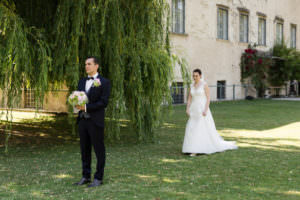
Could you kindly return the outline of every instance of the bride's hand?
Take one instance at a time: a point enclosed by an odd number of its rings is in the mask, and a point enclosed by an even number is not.
[[[190,115],[189,110],[186,110],[186,113],[189,117]]]
[[[208,115],[207,114],[207,112],[205,111],[201,114],[204,116]]]

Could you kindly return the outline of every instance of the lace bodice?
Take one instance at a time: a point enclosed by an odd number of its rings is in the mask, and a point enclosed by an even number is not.
[[[191,90],[192,102],[194,101],[198,101],[203,100],[201,101],[206,101],[206,97],[204,87],[206,83],[204,82],[200,82],[196,88],[193,83],[191,86]]]
[[[196,88],[193,83],[191,86],[191,89],[190,93],[192,97],[191,104],[189,109],[190,113],[190,117],[192,118],[197,117],[195,118],[201,117],[206,105],[207,100],[205,92],[204,87],[206,83],[204,82],[200,82]]]

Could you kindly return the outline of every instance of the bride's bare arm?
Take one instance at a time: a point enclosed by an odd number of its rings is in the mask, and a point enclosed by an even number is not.
[[[187,103],[186,112],[189,116],[189,109],[192,98],[192,97],[190,93],[190,89],[189,88],[188,94],[188,98]]]
[[[206,116],[210,103],[210,93],[209,88],[207,84],[205,84],[204,87],[205,93],[207,100],[205,107],[205,109],[203,115]]]

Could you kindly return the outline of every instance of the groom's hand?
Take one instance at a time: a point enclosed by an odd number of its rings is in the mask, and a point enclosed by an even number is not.
[[[85,106],[76,105],[75,107],[79,110],[85,111],[83,110],[85,110]]]

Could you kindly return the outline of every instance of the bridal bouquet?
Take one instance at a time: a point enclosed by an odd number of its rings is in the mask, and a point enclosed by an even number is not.
[[[68,99],[68,103],[73,106],[73,110],[75,113],[79,111],[75,108],[75,104],[76,105],[84,106],[87,102],[88,104],[88,98],[85,93],[86,92],[80,91],[74,91],[69,97]]]

